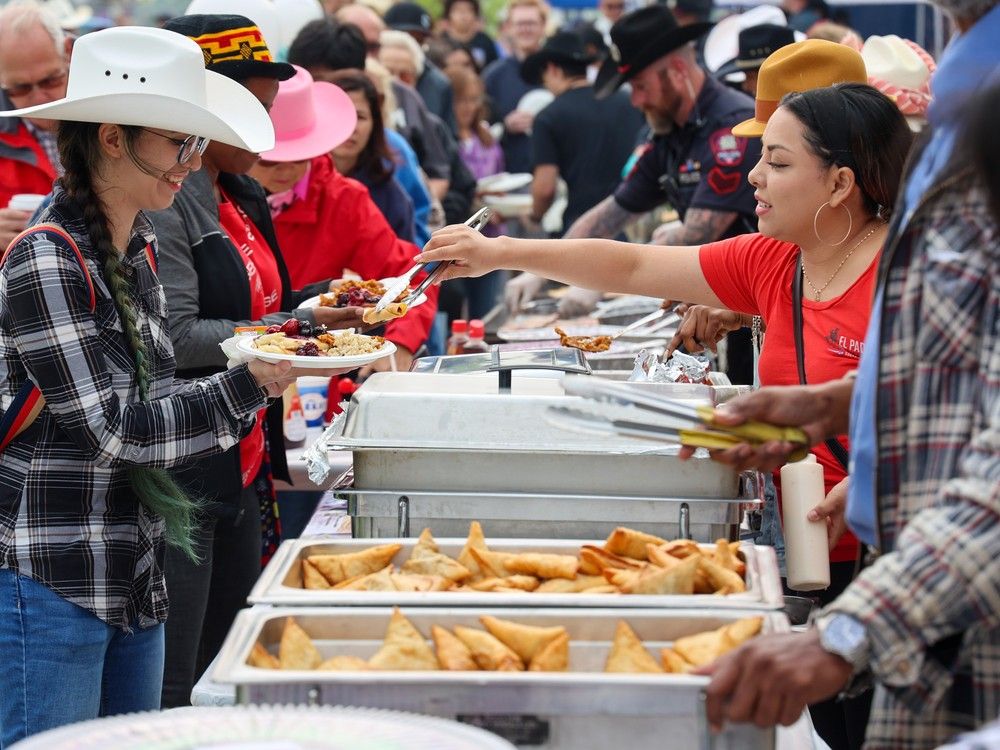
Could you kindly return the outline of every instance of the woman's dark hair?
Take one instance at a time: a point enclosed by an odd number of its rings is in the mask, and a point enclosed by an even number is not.
[[[793,114],[805,127],[805,139],[810,148],[826,165],[851,168],[863,197],[866,211],[887,220],[893,209],[900,183],[904,163],[912,142],[912,134],[904,118],[892,100],[871,86],[857,83],[840,83],[833,86],[785,95],[780,105]]]
[[[133,354],[136,370],[136,379],[141,401],[149,400],[152,376],[146,344],[138,327],[138,316],[131,292],[131,282],[127,276],[120,253],[114,248],[103,203],[94,189],[92,177],[101,169],[101,155],[98,137],[99,123],[60,122],[57,139],[60,158],[65,171],[59,182],[70,198],[82,209],[88,235],[102,265],[105,283],[110,291],[124,331],[126,342]],[[139,502],[148,510],[164,519],[167,542],[178,547],[194,561],[199,560],[191,542],[198,503],[187,497],[165,470],[128,464],[126,471],[131,486]],[[150,168],[135,157],[135,145],[143,129],[131,126],[119,126],[123,133],[125,150],[139,169],[148,172]]]
[[[303,26],[288,49],[287,56],[288,62],[307,69],[321,67],[332,70],[353,69],[364,70],[367,53],[367,47],[365,39],[359,28],[352,24],[342,24],[329,17],[324,17],[310,22]]]
[[[958,143],[962,144],[959,158],[972,165],[986,189],[995,221],[1000,223],[1000,140],[997,135],[1000,131],[1000,111],[997,107],[997,103],[1000,99],[1000,85],[994,85],[979,94],[969,106],[965,126],[965,135],[958,138]]]
[[[390,179],[395,171],[394,160],[386,141],[381,106],[381,99],[375,85],[366,73],[353,71],[341,71],[329,79],[347,93],[362,92],[371,110],[372,128],[370,137],[358,157],[354,171],[366,173],[373,184],[381,184]]]

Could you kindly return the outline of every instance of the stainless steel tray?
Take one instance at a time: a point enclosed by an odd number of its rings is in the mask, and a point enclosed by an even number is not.
[[[528,723],[544,727],[545,742],[532,742],[530,746],[547,750],[593,749],[596,733],[611,734],[623,746],[638,750],[668,747],[725,750],[774,749],[776,732],[747,725],[728,725],[720,735],[710,734],[704,717],[703,692],[709,678],[689,675],[607,674],[601,671],[617,621],[624,618],[653,653],[679,637],[713,629],[739,618],[763,613],[765,632],[787,632],[789,623],[782,613],[708,610],[478,609],[428,608],[403,610],[414,626],[427,636],[432,625],[481,627],[477,616],[486,613],[534,626],[564,625],[570,634],[570,673],[432,672],[335,672],[263,670],[247,666],[246,660],[255,642],[274,652],[286,617],[292,616],[310,636],[324,657],[345,653],[368,658],[380,647],[391,610],[387,608],[257,608],[240,612],[224,644],[212,677],[217,682],[236,685],[238,703],[282,703],[362,706],[410,711],[466,720],[493,729]]]
[[[624,525],[666,538],[684,537],[710,543],[718,538],[737,539],[743,509],[760,506],[761,480],[755,472],[743,473],[739,496],[732,498],[669,497],[663,492],[653,495],[575,494],[565,491],[545,492],[494,492],[472,488],[456,491],[414,489],[408,490],[359,488],[352,470],[339,479],[334,488],[336,495],[347,500],[354,538],[409,537],[411,529],[430,527],[438,537],[465,537],[471,520],[481,521],[488,538],[581,539],[605,538],[616,526]],[[553,477],[552,486],[558,488],[558,477]]]
[[[677,608],[780,610],[784,604],[779,572],[773,548],[744,543],[740,547],[746,565],[747,592],[722,596],[704,595],[639,595],[544,593],[432,592],[372,592],[304,589],[302,581],[301,560],[311,555],[348,553],[368,548],[377,543],[369,540],[328,541],[297,539],[282,544],[249,594],[250,603],[283,606],[374,606],[378,605],[468,607]],[[583,544],[603,545],[603,541],[556,540],[487,539],[487,543],[493,551],[575,554]],[[391,540],[378,539],[378,544],[397,542],[404,546],[392,561],[398,568],[408,559],[417,541],[412,538]],[[453,558],[457,557],[465,543],[465,539],[437,539],[441,552]]]

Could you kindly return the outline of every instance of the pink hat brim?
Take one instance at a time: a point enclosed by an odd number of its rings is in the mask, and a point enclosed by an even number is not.
[[[353,134],[357,121],[357,112],[353,101],[345,92],[334,84],[323,82],[313,82],[312,93],[315,117],[314,126],[308,131],[289,137],[276,133],[276,144],[274,149],[259,154],[264,161],[289,162],[311,159],[331,151],[344,142]]]

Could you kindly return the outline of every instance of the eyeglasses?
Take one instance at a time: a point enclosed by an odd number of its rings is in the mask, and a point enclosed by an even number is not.
[[[0,87],[0,89],[8,98],[17,98],[26,96],[32,92],[35,88],[48,91],[64,85],[68,77],[68,71],[62,71],[62,72],[48,76],[38,81],[27,83],[16,84],[9,86]]]
[[[177,162],[180,166],[189,162],[196,154],[200,155],[204,153],[211,139],[199,136],[191,135],[183,139],[174,138],[148,128],[143,128],[145,131],[153,134],[170,141],[178,147]]]

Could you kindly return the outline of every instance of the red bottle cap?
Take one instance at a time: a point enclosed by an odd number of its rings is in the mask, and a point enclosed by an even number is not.
[[[469,321],[469,338],[484,338],[485,334],[485,327],[483,321],[478,319]]]
[[[466,320],[457,319],[451,322],[451,332],[453,335],[458,334],[466,334],[468,329],[468,324]]]

